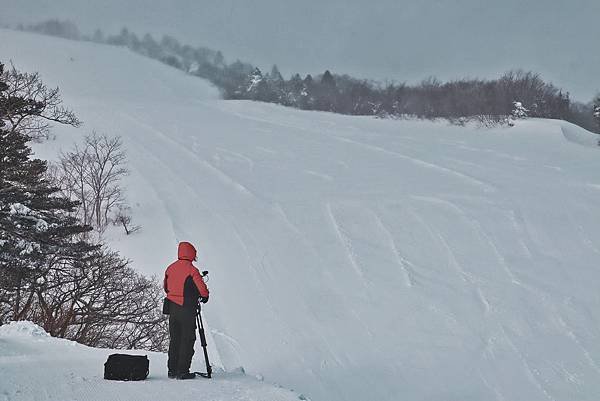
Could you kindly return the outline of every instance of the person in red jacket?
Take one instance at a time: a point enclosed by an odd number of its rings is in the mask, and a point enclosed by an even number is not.
[[[168,378],[188,379],[195,378],[194,374],[189,372],[194,351],[196,324],[196,312],[198,301],[205,303],[209,297],[209,291],[199,271],[192,262],[196,260],[196,250],[190,242],[180,242],[178,248],[178,260],[170,265],[166,270],[164,280],[164,287],[169,303],[169,329],[170,339],[168,355]]]

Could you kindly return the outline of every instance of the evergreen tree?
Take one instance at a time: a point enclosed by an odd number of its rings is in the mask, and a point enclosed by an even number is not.
[[[300,75],[298,74],[294,74],[290,80],[289,82],[289,86],[290,90],[296,93],[300,93],[304,87],[304,83]]]
[[[527,118],[528,116],[529,110],[524,107],[522,103],[518,101],[514,101],[513,104],[513,110],[511,114],[514,119],[520,119]]]
[[[528,117],[529,113],[529,110],[525,108],[521,102],[517,101],[513,101],[513,109],[509,118],[508,122],[509,126],[514,126],[517,119],[524,119]]]
[[[213,63],[216,67],[221,68],[223,68],[225,65],[225,60],[224,56],[221,51],[217,51],[214,56]]]
[[[33,31],[52,36],[55,36],[73,40],[80,40],[82,37],[77,26],[73,22],[69,21],[62,21],[55,19],[51,19],[31,26],[28,28]]]
[[[304,87],[303,81],[299,74],[294,74],[290,80],[285,83],[285,95],[284,104],[288,106],[297,107],[301,107],[301,102],[300,102]]]
[[[313,86],[314,82],[314,80],[311,74],[307,74],[305,78],[304,79],[304,83],[307,88],[311,88]]]
[[[257,66],[252,72],[248,75],[246,85],[246,91],[250,94],[254,93],[257,89],[259,83],[263,81],[264,79],[263,75],[261,71]]]
[[[108,43],[114,45],[123,46],[127,46],[129,42],[129,30],[125,27],[123,27],[118,35],[112,36],[110,36],[107,40]]]
[[[313,95],[315,88],[315,83],[313,77],[309,74],[303,79],[303,86],[302,90],[300,94],[299,104],[302,109],[309,110],[313,109],[315,106],[315,99]]]
[[[142,43],[135,33],[131,33],[128,38],[127,45],[130,49],[136,52],[140,52],[142,45]]]
[[[600,95],[598,95],[595,100],[594,103],[594,110],[593,114],[595,119],[598,126],[599,132],[600,134]]]
[[[104,41],[104,36],[103,32],[99,29],[96,29],[92,37],[92,41],[98,43],[103,43]]]
[[[284,104],[286,99],[285,92],[285,83],[284,79],[276,65],[273,65],[269,78],[268,82],[271,90],[272,90],[273,101],[277,103]]]
[[[272,92],[268,80],[264,77],[262,73],[257,66],[248,76],[245,85],[245,98],[255,100],[267,102],[272,101]]]
[[[283,77],[280,72],[277,66],[278,65],[273,65],[271,70],[270,77],[271,81],[274,82],[282,82],[284,81]]]
[[[335,79],[328,69],[322,76],[318,90],[315,97],[316,101],[316,107],[318,110],[331,111],[336,111],[337,95],[337,91]]]
[[[176,39],[169,35],[163,35],[163,36],[160,43],[160,47],[172,53],[178,54],[181,50],[181,46],[177,39]]]
[[[326,70],[321,79],[321,84],[327,87],[334,88],[336,87],[336,83],[334,78],[332,74],[331,74],[329,70]]]
[[[0,63],[0,319],[9,318],[17,320],[23,317],[31,306],[37,288],[43,284],[42,278],[49,267],[70,259],[83,258],[93,247],[77,240],[78,236],[90,229],[81,225],[70,214],[74,209],[75,204],[69,200],[58,195],[58,189],[51,186],[45,176],[47,168],[46,162],[31,157],[32,151],[28,145],[29,137],[10,125],[10,112],[33,117],[40,116],[44,108],[43,104],[31,98],[10,96],[4,73],[4,66]]]
[[[141,49],[143,53],[152,58],[160,58],[163,52],[159,45],[150,34],[145,34],[141,42]]]

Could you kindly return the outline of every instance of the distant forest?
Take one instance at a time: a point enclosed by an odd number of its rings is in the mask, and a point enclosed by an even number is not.
[[[220,89],[225,99],[244,99],[274,103],[306,110],[318,110],[353,115],[370,115],[385,118],[404,118],[447,119],[454,123],[461,124],[474,120],[484,125],[510,124],[515,118],[532,117],[560,119],[572,122],[591,131],[600,133],[600,96],[595,102],[583,103],[572,101],[568,93],[543,80],[540,75],[534,72],[518,70],[508,72],[497,79],[466,79],[444,82],[432,77],[414,85],[393,82],[383,83],[336,74],[328,70],[320,74],[303,76],[294,73],[288,80],[283,77],[276,65],[266,73],[249,63],[238,60],[228,63],[222,53],[205,47],[196,47],[182,44],[172,36],[163,36],[159,41],[149,34],[139,37],[125,27],[117,34],[106,34],[98,29],[91,35],[81,34],[77,26],[70,21],[49,20],[28,26],[19,25],[17,29],[66,38],[126,47],[135,52],[157,60],[188,73],[208,80]]]

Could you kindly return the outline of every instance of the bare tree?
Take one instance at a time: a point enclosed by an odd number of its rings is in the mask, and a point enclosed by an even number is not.
[[[99,234],[103,233],[108,225],[118,213],[119,209],[125,207],[125,200],[121,185],[121,181],[128,172],[126,168],[126,158],[121,139],[117,137],[110,138],[104,135],[94,134],[85,137],[83,146],[75,145],[71,151],[61,153],[59,164],[54,170],[57,184],[67,196],[79,202],[78,215],[82,223],[93,227]],[[128,220],[127,225],[132,222]]]
[[[81,122],[72,111],[63,106],[58,87],[53,89],[45,86],[38,73],[28,73],[19,71],[13,65],[3,73],[2,79],[9,87],[4,93],[2,114],[5,115],[11,132],[18,131],[34,140],[40,140],[49,138],[51,121],[76,127],[80,126]]]
[[[130,212],[130,207],[124,205],[120,205],[114,220],[114,225],[121,225],[124,229],[127,235],[138,232],[142,227],[138,225],[132,225],[132,220]]]
[[[129,262],[119,257],[117,253],[102,249],[98,249],[83,259],[64,260],[55,264],[42,276],[38,279],[40,283],[31,294],[32,306],[24,318],[39,322],[47,332],[54,336],[71,339],[90,346],[118,348],[141,348],[159,351],[166,350],[166,319],[161,313],[162,290],[156,278],[148,278],[136,272],[129,266]]]

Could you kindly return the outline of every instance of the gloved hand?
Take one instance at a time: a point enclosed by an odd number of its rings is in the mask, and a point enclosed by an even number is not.
[[[210,297],[200,297],[199,300],[200,302],[205,304],[206,303],[208,302],[209,298]]]

